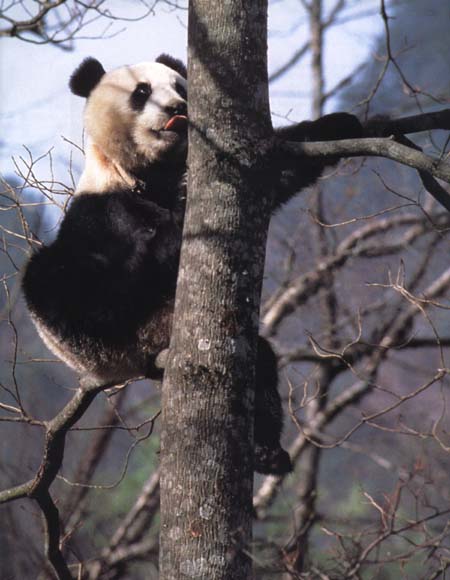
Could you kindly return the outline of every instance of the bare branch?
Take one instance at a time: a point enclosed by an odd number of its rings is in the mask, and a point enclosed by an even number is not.
[[[270,299],[265,306],[263,320],[266,336],[273,335],[284,317],[304,303],[312,296],[326,283],[326,273],[343,266],[350,258],[388,255],[396,252],[425,231],[432,228],[427,218],[420,219],[416,215],[406,214],[377,220],[369,223],[353,232],[340,243],[333,253],[325,258],[316,268],[299,276],[290,282]],[[396,227],[406,225],[417,226],[410,229],[408,234],[400,239],[395,243],[391,243],[387,246],[381,245],[375,240],[373,244],[363,244],[364,241]],[[444,224],[448,224],[447,216],[444,216]]]
[[[358,376],[357,372],[352,368],[358,380],[339,394],[309,421],[308,425],[302,426],[297,422],[300,432],[290,447],[289,452],[293,462],[297,459],[309,443],[326,447],[339,445],[346,441],[352,434],[364,424],[370,424],[375,427],[373,420],[392,411],[402,404],[426,390],[449,373],[449,369],[438,369],[431,378],[406,395],[398,397],[395,402],[380,410],[362,417],[357,423],[334,443],[320,444],[324,427],[328,424],[347,407],[354,404],[369,392],[375,385],[375,378],[382,360],[386,357],[390,347],[394,346],[398,341],[403,339],[405,329],[409,328],[411,321],[418,314],[423,313],[423,306],[432,306],[433,300],[447,290],[450,285],[450,269],[447,269],[429,285],[423,293],[423,304],[407,300],[411,303],[401,316],[395,315],[391,325],[387,324],[385,332],[379,344],[382,348],[373,348],[370,360],[365,364],[364,376]],[[259,517],[263,518],[268,507],[275,498],[284,478],[280,477],[268,476],[264,481],[259,490],[254,496],[254,507]],[[342,360],[342,355],[337,353],[328,355],[324,353],[323,357],[333,356]]]
[[[435,177],[450,183],[450,163],[431,157],[400,144],[391,139],[368,138],[366,139],[356,139],[320,142],[314,143],[302,143],[286,142],[280,146],[281,150],[289,154],[299,155],[303,157],[317,158],[332,157],[378,156],[387,158],[421,171],[427,172]]]
[[[41,464],[34,478],[26,483],[0,492],[0,504],[24,497],[35,499],[43,513],[45,525],[46,549],[47,555],[59,580],[71,580],[72,576],[69,571],[60,551],[60,532],[59,513],[49,493],[49,489],[60,469],[64,456],[65,440],[68,431],[81,417],[90,405],[98,393],[113,385],[99,385],[91,384],[78,389],[73,397],[62,410],[51,420],[45,423],[46,435],[44,452]]]
[[[113,23],[117,21],[135,21],[143,19],[154,11],[155,6],[160,0],[152,0],[149,5],[146,0],[138,0],[143,9],[142,13],[135,17],[115,15],[109,8],[105,7],[105,0],[47,0],[40,2],[35,2],[33,7],[23,0],[14,0],[0,9],[0,38],[14,37],[33,44],[53,44],[65,50],[71,50],[73,46],[73,40],[81,38],[80,31],[102,18],[108,22],[100,34],[96,33],[94,38],[105,38]],[[121,30],[117,30],[109,33],[108,38],[117,35]]]
[[[42,512],[43,516],[45,532],[44,531],[45,541],[45,550],[47,557],[55,572],[58,580],[74,580],[62,555],[60,548],[60,531],[59,512],[54,503],[47,489],[40,492],[35,498]]]
[[[396,119],[376,118],[368,120],[364,126],[363,137],[388,137],[394,135],[401,135],[414,133],[441,129],[442,130],[450,130],[450,109],[443,109],[443,110],[425,113]]]

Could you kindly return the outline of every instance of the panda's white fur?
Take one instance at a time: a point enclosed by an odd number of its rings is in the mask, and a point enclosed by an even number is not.
[[[162,162],[175,156],[186,155],[186,134],[164,130],[172,115],[170,109],[176,109],[184,99],[180,92],[180,87],[187,93],[187,83],[184,77],[168,66],[157,62],[144,62],[131,66],[125,66],[109,72],[104,75],[89,95],[84,114],[84,124],[89,140],[86,155],[86,165],[76,190],[77,194],[88,192],[102,193],[118,188],[133,187],[137,181],[133,171],[139,171],[147,165]],[[151,85],[151,93],[142,110],[136,111],[130,105],[130,96],[140,83]]]

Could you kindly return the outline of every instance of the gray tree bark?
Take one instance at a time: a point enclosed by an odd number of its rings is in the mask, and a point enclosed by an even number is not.
[[[230,0],[226,1],[191,0],[189,8],[189,158],[188,196],[171,346],[163,385],[161,451],[161,527],[160,580],[178,580],[185,578],[241,580],[251,578],[251,543],[254,372],[259,316],[260,295],[272,194],[271,177],[267,171],[266,156],[273,145],[269,109],[266,54],[267,0]]]

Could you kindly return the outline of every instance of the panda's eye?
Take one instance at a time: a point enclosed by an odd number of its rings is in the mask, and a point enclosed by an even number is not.
[[[147,83],[138,83],[135,88],[135,89],[131,95],[130,99],[132,108],[137,111],[142,110],[150,95],[152,91],[151,86]]]
[[[175,89],[180,96],[185,100],[187,100],[187,93],[186,89],[181,83],[177,82],[175,86]]]

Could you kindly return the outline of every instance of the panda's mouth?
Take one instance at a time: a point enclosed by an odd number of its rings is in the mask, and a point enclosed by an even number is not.
[[[175,115],[170,118],[162,130],[167,131],[172,131],[177,133],[182,134],[186,133],[188,124],[188,118],[184,115]]]

